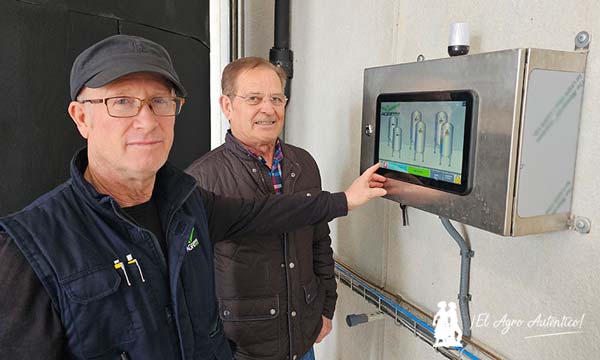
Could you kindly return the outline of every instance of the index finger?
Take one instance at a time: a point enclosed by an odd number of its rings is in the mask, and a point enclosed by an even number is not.
[[[378,161],[377,163],[373,165],[364,171],[363,175],[367,175],[365,176],[370,177],[380,168],[380,164]]]

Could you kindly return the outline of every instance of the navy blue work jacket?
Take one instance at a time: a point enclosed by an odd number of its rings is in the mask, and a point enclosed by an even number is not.
[[[135,223],[110,196],[100,194],[82,177],[87,165],[86,148],[74,156],[71,166],[71,179],[40,198],[23,210],[0,220],[0,230],[6,231],[22,252],[43,284],[60,316],[64,327],[68,353],[74,359],[207,359],[230,360],[232,356],[218,316],[215,297],[212,242],[249,233],[278,232],[346,215],[347,207],[344,194],[322,193],[312,197],[288,196],[258,200],[237,200],[220,198],[197,187],[194,178],[166,164],[157,174],[153,197],[158,208],[168,251],[165,255],[153,233]]]

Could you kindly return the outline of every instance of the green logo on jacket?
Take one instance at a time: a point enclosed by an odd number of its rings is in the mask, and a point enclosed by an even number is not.
[[[188,252],[194,249],[194,248],[198,246],[199,242],[197,238],[194,238],[195,228],[193,228],[190,234],[187,245],[186,249],[187,251]]]

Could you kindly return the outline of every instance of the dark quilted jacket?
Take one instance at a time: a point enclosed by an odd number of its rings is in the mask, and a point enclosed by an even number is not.
[[[232,344],[236,359],[252,359],[273,360],[299,358],[309,350],[321,330],[323,315],[331,319],[334,313],[337,296],[329,228],[326,222],[284,234],[222,241],[214,247],[216,286],[220,314],[226,334]],[[200,186],[216,193],[233,197],[252,198],[274,193],[273,185],[267,167],[248,154],[247,150],[228,132],[225,143],[192,164],[187,171],[198,180]],[[313,158],[304,150],[282,142],[283,161],[282,161],[283,194],[304,193],[309,196],[321,189],[319,170]]]

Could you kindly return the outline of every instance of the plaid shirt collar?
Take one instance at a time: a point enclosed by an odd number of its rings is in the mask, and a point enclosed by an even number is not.
[[[269,169],[267,162],[263,157],[249,149],[245,147],[249,154],[254,158],[259,161],[266,166],[269,172],[273,185],[276,194],[283,194],[282,172],[281,163],[283,159],[283,152],[282,152],[280,139],[277,139],[275,145],[273,160],[272,166]]]

